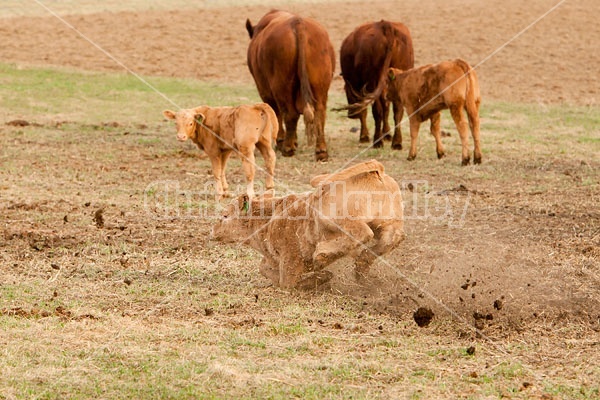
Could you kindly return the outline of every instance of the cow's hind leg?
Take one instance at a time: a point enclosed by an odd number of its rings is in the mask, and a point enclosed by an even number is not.
[[[391,129],[389,123],[390,102],[384,96],[380,96],[383,111],[382,120],[383,125],[382,126],[382,134],[385,141],[391,141],[392,139]]]
[[[442,159],[445,155],[445,150],[443,144],[441,140],[441,113],[437,112],[431,117],[430,122],[430,131],[436,142],[436,151],[438,159]]]
[[[285,113],[285,137],[283,141],[282,145],[280,149],[283,156],[285,157],[289,157],[294,155],[296,151],[297,147],[297,124],[299,119],[299,115],[297,112],[293,111]]]
[[[461,104],[459,105],[454,105],[450,107],[450,112],[454,121],[460,136],[461,141],[462,145],[462,165],[468,165],[470,162],[470,157],[468,143],[468,125],[467,121],[464,116],[462,109],[463,109],[463,105]]]
[[[263,141],[259,141],[256,145],[260,152],[265,162],[265,167],[267,175],[265,179],[265,185],[267,190],[274,188],[274,172],[276,161],[276,155],[272,148],[270,143],[266,143]]]
[[[359,142],[362,143],[367,143],[370,141],[368,128],[367,121],[367,116],[368,112],[366,108],[359,113],[359,118],[361,127],[360,128],[360,133]]]
[[[328,155],[326,143],[325,138],[325,134],[324,127],[325,129],[326,111],[326,104],[317,103],[315,108],[314,115],[314,119],[311,123],[307,124],[307,129],[314,129],[316,142],[315,145],[315,157],[316,161],[328,161]]]
[[[380,97],[374,101],[372,107],[372,111],[375,123],[375,130],[373,140],[373,148],[381,148],[383,145],[382,128],[384,112],[383,105]]]

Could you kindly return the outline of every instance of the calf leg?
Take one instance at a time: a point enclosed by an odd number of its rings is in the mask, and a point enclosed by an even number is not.
[[[363,276],[367,274],[370,267],[377,257],[387,253],[397,246],[405,237],[401,222],[384,225],[383,227],[375,231],[375,236],[376,244],[368,249],[364,248],[356,259],[355,268],[355,273],[359,276]]]
[[[221,155],[217,155],[211,157],[212,172],[216,182],[217,200],[221,200],[225,195],[225,191],[223,187],[224,186],[222,181],[223,177],[224,170],[222,166]]]
[[[404,110],[402,105],[393,102],[392,105],[394,116],[394,135],[392,141],[392,149],[399,150],[403,149],[402,148],[401,122],[403,115]]]
[[[420,126],[420,122],[417,118],[419,117],[412,115],[409,120],[410,124],[410,132],[411,140],[409,154],[407,160],[411,161],[415,159],[417,154],[417,140]]]
[[[228,183],[226,179],[226,166],[231,153],[231,151],[225,151],[220,154],[221,161],[221,168],[222,166],[221,175],[221,179],[222,187],[224,192],[224,196],[227,196],[227,192],[229,187]]]
[[[267,175],[265,179],[265,185],[267,190],[274,188],[274,170],[276,162],[276,155],[272,148],[270,143],[266,143],[263,141],[259,141],[256,145],[260,152],[265,162],[265,167]]]
[[[333,272],[322,270],[324,271],[319,271],[311,273],[307,276],[303,278],[295,284],[295,288],[302,290],[316,289],[319,286],[329,281],[333,276]]]
[[[254,145],[249,146],[239,146],[238,150],[239,150],[242,156],[242,165],[245,175],[247,183],[247,193],[249,198],[252,199],[254,196],[254,186],[255,166]]]
[[[479,105],[479,101],[474,101],[472,102],[467,102],[466,108],[467,116],[469,121],[469,125],[474,142],[474,164],[481,164],[482,155],[480,145],[480,128]]]
[[[272,281],[275,285],[279,286],[279,268],[273,259],[264,257],[259,268],[259,271],[263,276]]]
[[[382,134],[385,141],[391,141],[392,139],[391,129],[389,123],[389,119],[390,103],[383,95],[379,98],[381,99],[383,112],[382,119],[383,124],[382,127]]]
[[[317,269],[321,269],[347,254],[362,243],[366,243],[373,238],[374,234],[370,227],[366,223],[359,221],[352,221],[341,224],[333,239],[325,240],[318,243],[313,254],[313,261]]]
[[[304,264],[302,260],[295,254],[290,254],[281,258],[278,269],[279,275],[278,283],[280,287],[285,288],[294,288],[301,279],[302,275],[304,271]]]
[[[443,144],[441,140],[441,114],[442,113],[438,112],[431,117],[430,122],[430,129],[431,133],[435,139],[436,143],[436,150],[438,159],[445,157],[445,152]]]
[[[470,157],[468,145],[468,127],[467,121],[464,117],[462,110],[464,105],[460,105],[454,105],[450,107],[450,111],[459,133],[462,145],[462,165],[468,165],[470,161]]]

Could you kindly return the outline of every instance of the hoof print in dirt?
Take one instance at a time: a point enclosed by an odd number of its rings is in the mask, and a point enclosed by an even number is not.
[[[434,315],[433,311],[431,309],[423,307],[419,307],[413,314],[413,318],[419,327],[427,327],[433,319]]]

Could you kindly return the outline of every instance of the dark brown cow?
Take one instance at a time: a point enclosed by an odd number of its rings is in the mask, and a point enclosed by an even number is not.
[[[327,99],[335,65],[335,55],[327,32],[320,24],[313,20],[282,11],[274,10],[267,13],[254,27],[248,19],[245,25],[251,38],[247,54],[248,66],[257,86],[261,98],[273,108],[278,118],[279,126],[277,141],[278,147],[284,156],[293,156],[297,147],[297,125],[300,114],[304,116],[307,138],[310,145],[316,138],[315,151],[317,161],[327,160],[328,156],[324,132]]]
[[[345,38],[342,44],[340,52],[340,61],[342,73],[345,83],[345,91],[349,105],[361,103],[369,93],[373,98],[372,112],[375,122],[375,131],[373,141],[373,147],[382,147],[382,131],[386,138],[390,138],[390,127],[388,122],[389,106],[385,93],[386,87],[386,77],[389,66],[405,70],[414,67],[414,56],[411,36],[408,28],[401,23],[382,20],[378,22],[367,23],[358,27]],[[369,135],[366,119],[368,110],[364,107],[355,113],[351,109],[348,114],[350,118],[359,118],[361,123],[360,142],[369,142]],[[398,107],[394,104],[394,118],[395,126],[392,147],[396,149],[402,149],[402,139],[399,125],[403,114],[403,107]]]

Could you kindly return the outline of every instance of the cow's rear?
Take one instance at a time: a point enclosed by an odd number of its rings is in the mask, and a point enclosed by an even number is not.
[[[314,20],[300,17],[290,13],[275,10],[267,13],[254,27],[248,19],[246,26],[251,39],[247,54],[248,66],[257,86],[261,98],[273,108],[278,118],[279,126],[277,145],[284,156],[293,156],[297,148],[297,124],[300,115],[304,115],[307,137],[310,142],[315,141],[316,160],[326,160],[328,156],[324,132],[327,99],[335,64],[334,52],[327,33],[323,27]]]
[[[345,83],[344,87],[349,105],[348,112],[350,118],[359,118],[361,123],[360,142],[369,142],[369,134],[366,121],[367,107],[372,102],[372,111],[375,122],[375,131],[373,139],[373,147],[379,147],[383,145],[383,135],[387,138],[391,136],[391,131],[388,120],[389,112],[389,103],[385,97],[387,69],[393,67],[406,70],[412,68],[414,64],[414,56],[411,36],[408,28],[400,22],[381,21],[363,24],[350,33],[343,41],[340,52],[340,62],[342,73]],[[402,149],[402,139],[400,127],[403,111],[403,107],[394,107],[394,135],[392,143],[392,147],[396,149]]]

